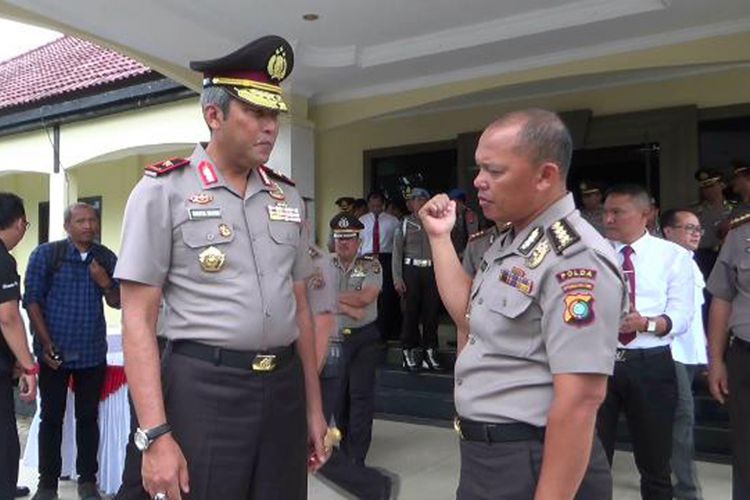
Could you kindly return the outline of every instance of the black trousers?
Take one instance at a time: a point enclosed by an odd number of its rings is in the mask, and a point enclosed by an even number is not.
[[[421,346],[425,348],[438,348],[438,338],[437,334],[440,305],[440,299],[432,267],[419,267],[403,264],[403,278],[406,286],[404,315],[402,325],[401,342],[403,348],[409,349]],[[420,343],[420,335],[419,326],[421,322],[422,328],[422,340]]]
[[[750,499],[750,439],[750,349],[733,344],[729,347],[726,355],[729,389],[729,396],[727,405],[730,421],[731,440],[733,447],[732,463],[733,467],[733,500],[745,500]]]
[[[55,370],[40,362],[39,389],[41,404],[41,416],[39,428],[39,487],[57,489],[62,465],[61,451],[62,429],[66,406],[69,382],[72,378],[74,386],[77,454],[76,461],[76,469],[79,483],[91,482],[96,483],[96,476],[98,469],[99,428],[98,423],[100,396],[106,373],[106,364],[80,369],[66,369],[62,367]]]
[[[531,500],[534,496],[541,470],[543,451],[543,443],[537,440],[496,443],[473,442],[460,440],[461,463],[459,484],[456,494],[457,500]],[[594,437],[593,447],[587,470],[575,498],[579,500],[612,500],[612,476],[603,449],[598,439]]]
[[[0,500],[12,500],[14,496],[18,475],[20,452],[20,448],[16,422],[14,402],[12,372],[0,369],[0,444],[0,480]]]
[[[378,315],[377,322],[382,341],[393,340],[398,340],[401,327],[402,316],[401,312],[400,299],[394,287],[392,271],[392,254],[388,253],[378,254],[378,259],[381,265],[383,274],[383,281],[381,291],[378,297],[377,307]]]
[[[289,363],[271,372],[259,373],[244,369],[222,366],[167,351],[163,361],[163,379],[166,414],[174,436],[187,461],[191,492],[181,498],[195,500],[234,499],[262,500],[266,499],[301,500],[307,497],[307,433],[305,393],[301,362],[296,354]],[[136,491],[125,491],[124,484],[117,498],[149,500],[148,494],[141,488]]]
[[[670,460],[672,447],[672,434],[677,392],[675,368],[670,349],[666,347],[639,351],[642,356],[616,362],[613,375],[609,378],[606,398],[598,413],[597,426],[599,436],[611,466],[615,447],[618,417],[621,409],[625,414],[632,441],[635,462],[641,477],[641,495],[644,500],[672,499],[672,490]]]
[[[361,499],[379,499],[384,498],[388,480],[377,470],[364,466],[364,462],[371,442],[376,369],[380,358],[379,333],[375,323],[371,324],[345,337],[343,344],[343,365],[339,378],[321,377],[321,389],[326,419],[330,422],[332,415],[344,436],[341,448],[335,451],[329,460],[318,473],[336,486]]]

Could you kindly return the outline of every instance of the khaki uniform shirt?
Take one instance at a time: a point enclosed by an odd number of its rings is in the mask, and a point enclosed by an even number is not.
[[[502,233],[487,252],[472,285],[470,303],[469,340],[455,364],[455,397],[457,412],[462,417],[478,421],[504,423],[521,422],[544,427],[553,398],[553,378],[555,374],[576,373],[611,374],[613,370],[619,325],[627,306],[626,289],[613,248],[583,219],[575,208],[572,195],[568,195],[551,206],[517,235],[511,230]]]
[[[339,293],[361,290],[368,287],[376,287],[378,291],[382,288],[382,267],[376,258],[368,256],[355,258],[348,268],[344,268],[336,255],[332,255],[330,262],[337,275]],[[377,300],[375,300],[365,307],[365,317],[359,321],[345,314],[340,313],[337,319],[340,328],[359,328],[374,322],[377,318]]]
[[[694,206],[694,210],[705,232],[700,241],[700,248],[718,250],[721,244],[721,234],[722,224],[728,221],[736,205],[735,203],[728,200],[725,200],[720,208],[717,209],[704,202]]]
[[[604,217],[604,210],[601,206],[600,208],[593,211],[581,210],[581,216],[591,225],[603,236],[605,236]]]
[[[394,284],[403,281],[403,276],[402,267],[406,258],[413,259],[432,260],[431,251],[428,235],[422,226],[421,221],[418,216],[414,214],[406,216],[396,230],[394,236],[392,260],[392,269]]]
[[[470,238],[465,250],[462,260],[463,268],[472,278],[478,271],[484,255],[494,242],[498,235],[499,231],[497,225],[480,232],[473,234]]]
[[[291,344],[298,336],[293,282],[303,281],[312,273],[306,233],[303,227],[304,203],[296,189],[258,169],[251,171],[244,196],[237,193],[224,179],[202,146],[198,145],[190,159],[190,164],[156,177],[145,176],[134,189],[127,203],[123,225],[121,256],[114,277],[162,288],[169,312],[164,319],[164,334],[171,340],[191,340],[219,347],[242,350],[262,350]]]
[[[750,342],[750,223],[746,222],[730,231],[727,236],[719,254],[717,261],[708,279],[707,288],[712,295],[721,299],[731,302],[731,312],[729,320],[729,327],[735,335],[744,340]]]
[[[309,253],[312,260],[313,272],[308,282],[308,299],[312,315],[331,313],[336,314],[338,310],[338,299],[337,295],[338,285],[338,277],[335,268],[331,264],[332,255],[322,250],[316,246],[310,244]]]

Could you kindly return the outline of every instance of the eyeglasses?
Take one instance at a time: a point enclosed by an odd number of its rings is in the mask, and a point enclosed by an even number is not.
[[[704,230],[701,226],[690,224],[686,224],[688,225],[678,225],[672,226],[673,228],[678,229],[683,229],[688,232],[693,233],[700,233],[701,235],[705,234],[705,228]]]

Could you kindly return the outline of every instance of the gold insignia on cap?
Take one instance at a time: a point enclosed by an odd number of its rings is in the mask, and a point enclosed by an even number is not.
[[[213,195],[206,193],[197,193],[189,196],[189,202],[201,205],[211,203],[214,199]]]
[[[283,80],[287,73],[288,65],[286,57],[286,53],[283,47],[278,47],[269,60],[267,67],[267,71],[271,79],[279,81]]]
[[[233,233],[232,228],[227,224],[223,223],[219,225],[218,229],[221,236],[226,238],[231,237]]]
[[[538,267],[549,253],[551,249],[549,242],[545,239],[541,239],[533,249],[529,255],[526,260],[526,265],[531,269]]]
[[[225,254],[215,247],[211,246],[199,254],[199,261],[202,269],[206,272],[217,272],[221,271],[225,263]]]
[[[349,222],[347,218],[343,217],[339,219],[338,223],[338,227],[341,228],[348,228],[349,226]]]
[[[700,172],[698,176],[698,180],[703,181],[707,180],[709,178],[709,174],[707,172],[703,171],[701,172]]]

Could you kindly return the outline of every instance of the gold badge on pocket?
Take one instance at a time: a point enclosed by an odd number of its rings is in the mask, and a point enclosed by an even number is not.
[[[232,236],[232,228],[227,224],[223,223],[218,226],[219,233],[222,237],[227,238]]]
[[[202,269],[206,272],[217,272],[221,271],[225,263],[225,254],[215,247],[211,246],[199,254],[199,261]]]

